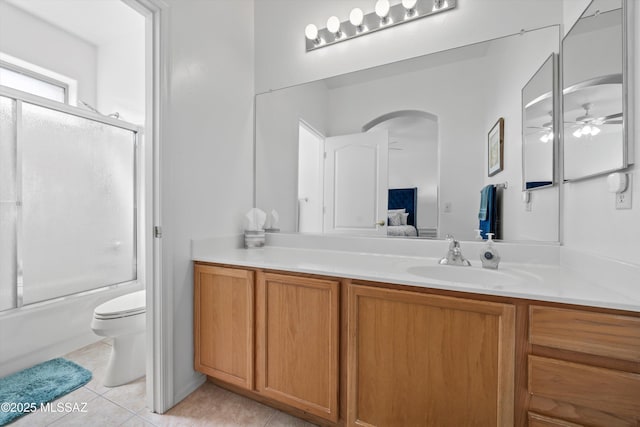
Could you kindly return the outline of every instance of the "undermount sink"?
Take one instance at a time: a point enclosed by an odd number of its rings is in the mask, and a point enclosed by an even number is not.
[[[538,275],[518,269],[504,268],[494,270],[473,266],[469,267],[457,266],[435,265],[420,265],[408,267],[407,272],[427,279],[484,286],[495,288],[501,288],[505,286],[521,285],[527,282],[535,282],[541,280]]]

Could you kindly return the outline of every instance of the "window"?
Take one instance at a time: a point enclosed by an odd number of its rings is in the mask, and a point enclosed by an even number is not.
[[[64,103],[68,102],[68,85],[64,83],[43,75],[0,60],[0,86],[4,86],[56,101]]]

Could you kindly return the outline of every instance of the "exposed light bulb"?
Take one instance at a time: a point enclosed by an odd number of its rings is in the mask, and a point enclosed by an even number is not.
[[[380,18],[384,20],[388,16],[390,9],[390,5],[388,0],[378,0],[375,5],[375,12]]]
[[[554,136],[554,134],[551,130],[550,132],[543,134],[543,135],[540,139],[541,142],[546,143],[553,140]]]
[[[340,37],[340,21],[338,17],[336,16],[331,16],[327,21],[327,30],[332,33],[336,35],[336,37]]]
[[[448,3],[447,0],[434,0],[433,12],[434,11],[436,11],[440,9],[448,7]]]
[[[582,129],[581,131],[582,135],[587,135],[591,133],[592,129],[590,125],[586,124]]]
[[[580,138],[582,135],[582,129],[577,129],[577,130],[573,132],[573,136],[577,138]]]
[[[597,126],[592,126],[590,134],[592,135],[590,136],[595,136],[597,135],[601,132],[600,128],[596,127]]]
[[[402,0],[402,5],[405,9],[409,10],[414,8],[416,6],[417,0]]]
[[[364,14],[362,10],[359,8],[355,8],[350,11],[349,19],[351,24],[359,29],[362,26],[364,18]]]
[[[403,6],[405,11],[404,15],[405,19],[414,18],[412,17],[418,16],[418,15],[415,8],[416,6],[417,0],[402,0],[402,8]]]
[[[317,27],[313,24],[310,24],[306,26],[305,30],[305,34],[306,38],[317,43],[319,41],[318,38],[318,31]]]

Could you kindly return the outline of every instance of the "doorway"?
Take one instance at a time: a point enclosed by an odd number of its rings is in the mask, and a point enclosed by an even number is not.
[[[46,101],[44,107],[60,111],[64,114],[100,122],[120,128],[136,128],[133,159],[126,158],[133,163],[130,195],[135,195],[133,206],[132,242],[126,246],[130,252],[130,275],[114,282],[98,282],[94,290],[75,289],[60,296],[51,294],[53,300],[75,301],[90,298],[92,302],[83,306],[86,311],[107,300],[143,287],[148,288],[147,303],[148,338],[147,343],[147,407],[161,413],[167,400],[160,386],[154,386],[155,372],[165,372],[157,367],[158,352],[151,350],[160,345],[151,331],[160,311],[153,313],[153,291],[158,285],[160,265],[159,244],[150,231],[158,224],[159,173],[158,168],[158,105],[152,101],[158,98],[158,73],[159,9],[152,0],[109,0],[78,2],[71,0],[36,0],[30,1],[8,0],[2,3],[2,32],[15,37],[0,36],[0,59],[25,75],[42,75],[46,81],[62,87],[65,95],[53,103]],[[74,322],[63,329],[73,337],[61,343],[28,351],[36,357],[48,358],[74,350],[68,346],[82,346],[92,339],[91,332],[74,332],[80,323]],[[91,318],[91,313],[69,310],[75,317]],[[116,251],[125,246],[121,240],[114,240],[112,249]],[[19,317],[14,314],[0,318],[0,323]],[[99,227],[99,221],[89,222],[89,226]],[[9,309],[18,309],[25,301],[19,303]],[[105,177],[112,173],[119,180],[117,172],[106,172]],[[34,95],[27,93],[21,101]],[[29,37],[14,36],[28,33]]]

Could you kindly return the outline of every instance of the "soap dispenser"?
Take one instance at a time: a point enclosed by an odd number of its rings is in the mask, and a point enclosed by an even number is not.
[[[494,245],[493,237],[495,233],[487,233],[488,238],[486,244],[482,248],[480,253],[480,257],[482,264],[483,268],[497,269],[500,261],[500,257],[498,252]]]

